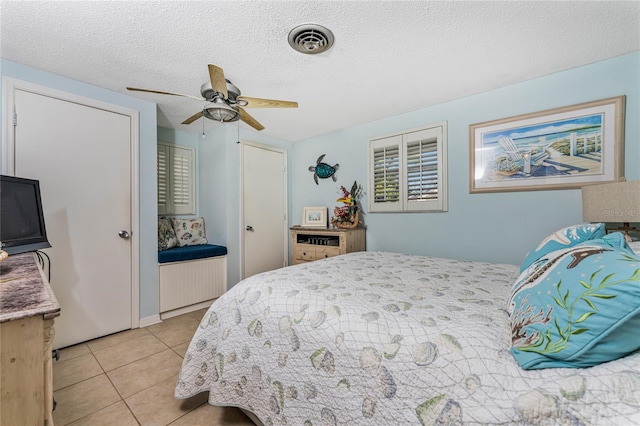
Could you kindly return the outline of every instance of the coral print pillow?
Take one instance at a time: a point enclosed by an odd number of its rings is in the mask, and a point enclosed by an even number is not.
[[[178,243],[180,247],[186,246],[206,244],[208,243],[205,230],[204,218],[192,219],[172,218],[172,222],[173,228],[176,234]]]
[[[613,233],[603,237],[549,253],[538,260],[535,267],[530,268],[521,274],[513,288],[508,303],[512,336],[512,354],[523,369],[534,369],[560,367],[587,367],[619,358],[640,349],[638,334],[640,327],[640,255],[634,253],[627,245],[621,233]]]
[[[606,234],[604,222],[594,224],[581,224],[563,228],[546,237],[538,246],[538,247],[529,253],[527,255],[521,266],[520,272],[522,273],[525,269],[529,268],[533,263],[541,257],[553,251],[574,246],[583,242],[594,239],[601,238]]]
[[[178,241],[176,235],[169,218],[158,218],[158,251],[161,251],[178,246]]]

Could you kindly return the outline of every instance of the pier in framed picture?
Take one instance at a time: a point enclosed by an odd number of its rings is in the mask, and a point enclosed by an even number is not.
[[[470,125],[470,192],[523,191],[578,188],[588,184],[618,181],[623,175],[625,96],[620,96],[601,100]]]

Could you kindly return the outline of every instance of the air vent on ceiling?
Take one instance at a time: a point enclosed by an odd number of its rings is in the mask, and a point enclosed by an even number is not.
[[[304,24],[294,28],[289,32],[288,41],[292,48],[297,51],[304,54],[316,54],[324,52],[330,49],[334,43],[334,37],[332,32],[328,29],[320,25],[314,24]]]

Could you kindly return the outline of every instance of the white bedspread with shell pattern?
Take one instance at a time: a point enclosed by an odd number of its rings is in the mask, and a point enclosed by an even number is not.
[[[175,397],[181,399],[208,390],[210,404],[238,406],[252,411],[265,425],[339,425],[524,424],[619,425],[640,424],[640,353],[587,369],[554,369],[523,371],[510,355],[510,334],[504,302],[518,274],[517,266],[461,261],[378,252],[361,252],[289,267],[253,276],[236,285],[209,308],[191,342],[176,385]]]

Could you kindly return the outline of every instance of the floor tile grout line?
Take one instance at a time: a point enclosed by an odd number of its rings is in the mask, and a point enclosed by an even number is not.
[[[158,354],[171,348],[167,346],[167,345],[163,343],[165,347],[163,349],[135,360],[126,363],[110,369],[108,370],[104,370],[106,374],[107,373],[111,372],[120,368],[130,365],[134,363],[150,357]]]
[[[147,334],[140,336],[135,337],[124,341],[120,342],[104,347],[94,350],[89,347],[89,348],[94,355],[97,352],[103,351],[114,347],[120,345],[124,344],[129,343],[132,341],[147,337],[147,335],[150,335],[159,340],[155,335],[149,332],[147,332]],[[165,342],[160,341],[163,343]]]
[[[159,351],[136,360],[127,363],[109,370],[106,370],[95,356],[96,355],[91,354],[102,372],[94,375],[90,377],[83,378],[83,379],[65,386],[54,391],[54,393],[72,386],[86,381],[96,377],[103,374],[111,381],[111,379],[108,373],[113,372],[113,371],[126,366],[145,359],[149,358],[167,350],[170,350],[174,353],[179,356],[183,359],[183,357],[170,347],[163,343],[165,348]],[[113,383],[112,384],[120,396],[120,393]]]
[[[138,424],[138,425],[142,425],[142,423],[140,419],[139,420],[135,413],[126,400],[126,399],[121,400],[123,401],[126,407],[134,418]]]
[[[127,330],[123,330],[119,332],[117,332],[104,336],[93,339],[70,346],[71,347],[83,344],[87,346],[89,350],[93,353],[123,343],[143,337],[143,336],[132,337],[131,339],[126,340],[122,342],[114,343],[104,347],[95,350],[91,348],[91,344],[95,344],[97,342],[101,340],[110,338],[119,334],[129,332],[136,330],[144,330],[148,334],[152,334],[146,328],[142,327],[132,328]]]
[[[129,412],[133,417],[138,424],[138,426],[142,424],[140,420],[138,418],[135,413],[129,405],[125,398],[120,392],[107,373],[107,377],[118,394],[121,398],[121,400],[125,405],[125,406]],[[152,385],[149,386],[144,388],[143,390],[145,390],[149,389]],[[128,398],[134,395],[130,395]]]
[[[85,378],[77,382],[73,383],[61,388],[57,389],[53,391],[54,393],[59,392],[68,388],[79,384],[95,378],[101,375],[105,375],[106,377],[106,373],[104,372],[102,372],[93,376]]]
[[[63,389],[66,389],[74,385],[76,385],[87,381],[93,379],[102,375],[104,375],[106,379],[110,381],[110,380],[106,373],[103,372],[103,373],[96,375],[68,386],[54,391],[54,396],[55,398],[55,393],[58,392]],[[106,407],[102,407],[80,418],[72,420],[71,422],[62,424],[63,426],[66,425],[70,424],[97,412],[114,404],[118,402],[123,399],[119,399],[121,400],[116,401],[112,404],[110,404]],[[119,397],[120,395],[112,383],[111,383]],[[55,415],[55,409],[54,411],[54,417]]]
[[[184,360],[184,355],[183,355],[176,350],[175,348],[180,345],[180,344],[170,348],[171,350],[179,356],[180,356],[180,358]]]
[[[107,374],[109,373],[105,373],[118,393],[122,398],[124,400],[125,400],[134,396],[158,384],[159,382],[157,382],[137,391],[125,397],[122,394],[118,389],[111,379],[111,377]],[[145,359],[158,354],[162,352],[159,352],[158,353],[151,355],[148,357],[142,358]],[[160,382],[165,381],[163,380],[167,380],[172,377],[168,377],[165,379],[160,380]],[[170,350],[175,353],[171,348],[167,349]],[[163,352],[167,350],[166,349],[162,351]],[[177,377],[177,373],[175,376]],[[179,354],[176,355],[180,356]],[[113,371],[115,370],[110,370]]]
[[[189,333],[189,338],[182,342],[170,344],[161,338],[162,334],[174,326],[178,324],[182,325],[186,322],[191,322],[197,318],[191,317],[185,317],[180,320],[175,320],[170,322],[161,330],[154,332],[146,328],[144,333],[140,336],[120,342],[111,344],[107,346],[95,349],[90,346],[88,342],[82,342],[76,345],[71,346],[68,348],[81,345],[86,345],[89,353],[100,368],[101,373],[97,374],[61,388],[55,391],[57,392],[86,381],[97,377],[103,374],[116,392],[120,399],[112,404],[101,408],[79,419],[75,419],[74,422],[86,417],[111,406],[121,401],[123,402],[128,411],[139,425],[142,424],[128,403],[116,386],[109,375],[109,373],[119,368],[121,368],[136,362],[142,361],[169,349],[183,360],[184,357],[176,348],[190,342],[191,333]],[[109,370],[105,369],[96,356],[96,352],[113,347],[119,344],[126,343],[139,338],[147,336],[151,335],[163,344],[164,349],[136,360],[124,364]],[[206,400],[203,404],[194,407],[176,419],[173,419],[169,424],[177,421],[201,406],[207,404]],[[154,386],[150,385],[127,397],[127,399]],[[194,321],[194,332],[201,320]],[[97,338],[90,342],[97,341],[102,338]],[[70,361],[80,356],[76,356],[68,360]]]
[[[115,402],[114,403],[102,408],[88,414],[80,418],[74,420],[68,423],[66,423],[56,426],[64,426],[77,422],[90,416],[102,410],[110,407],[118,403],[123,400],[119,400]],[[139,421],[138,424],[140,424]]]
[[[64,389],[87,380],[94,378],[102,374],[106,374],[106,372],[102,366],[92,353],[89,355],[91,355],[101,371],[102,372],[89,377],[87,377],[79,381],[72,383],[60,388],[53,390],[53,392],[57,392]],[[55,367],[56,363],[61,361],[65,362],[69,362],[88,354],[85,354],[80,356],[72,358],[68,360],[56,360],[52,365],[52,372]]]

